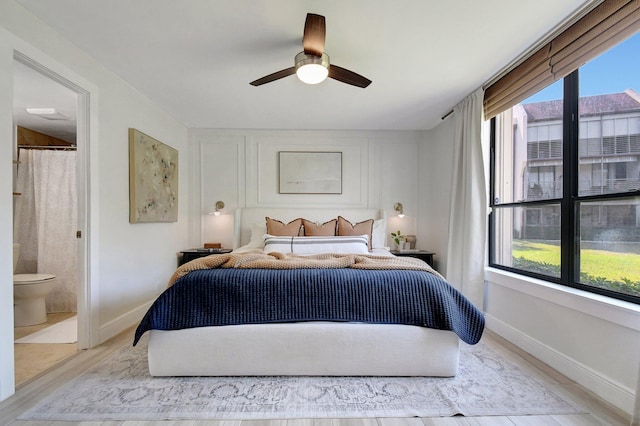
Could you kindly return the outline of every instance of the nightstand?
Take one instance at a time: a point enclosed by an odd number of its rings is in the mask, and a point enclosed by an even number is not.
[[[208,256],[212,254],[220,254],[229,253],[233,250],[229,249],[222,249],[224,248],[216,249],[209,249],[200,248],[196,249],[192,249],[181,251],[182,256],[179,262],[179,266],[189,261],[199,258]]]
[[[433,257],[435,253],[433,252],[421,250],[417,251],[408,251],[404,252],[393,250],[391,250],[391,253],[396,256],[404,257],[412,257],[417,258],[427,263],[433,268],[434,266]]]

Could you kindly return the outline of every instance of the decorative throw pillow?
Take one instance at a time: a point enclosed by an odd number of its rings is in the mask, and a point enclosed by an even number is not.
[[[314,222],[302,218],[304,230],[304,236],[336,236],[336,229],[337,219],[333,219],[324,223],[320,225]]]
[[[326,236],[304,237],[273,236],[268,234],[264,236],[264,253],[276,252],[285,253],[291,253],[303,255],[328,253],[349,254],[365,254],[369,253],[367,235],[353,236]]]
[[[341,216],[338,216],[337,231],[337,235],[340,236],[368,235],[368,240],[369,244],[368,246],[370,252],[372,248],[371,244],[374,220],[370,219],[357,223],[354,226],[352,223]]]
[[[300,232],[302,225],[302,218],[295,219],[287,224],[284,224],[283,222],[266,217],[266,228],[267,234],[278,236],[298,236]]]

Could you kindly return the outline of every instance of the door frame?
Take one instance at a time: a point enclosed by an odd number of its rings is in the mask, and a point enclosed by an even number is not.
[[[91,294],[90,247],[89,219],[90,215],[89,179],[90,127],[90,113],[91,99],[89,91],[22,53],[14,49],[14,60],[29,67],[55,82],[77,93],[76,116],[76,144],[77,200],[78,204],[77,229],[81,234],[77,246],[77,293],[78,337],[78,349],[86,349],[95,345],[95,338],[92,332],[94,325],[93,316],[91,310]]]

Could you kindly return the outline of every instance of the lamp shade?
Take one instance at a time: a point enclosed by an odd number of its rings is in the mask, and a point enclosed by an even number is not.
[[[216,201],[215,206],[215,210],[208,213],[211,215],[218,216],[222,215],[221,214],[221,210],[225,207],[225,205],[223,201]]]
[[[402,219],[402,218],[406,217],[405,216],[403,209],[403,206],[400,202],[394,204],[394,210],[397,214],[398,217]]]
[[[323,53],[322,56],[309,55],[303,52],[302,52],[295,56],[295,62],[296,74],[300,80],[307,84],[319,84],[327,78],[329,70],[329,56]]]

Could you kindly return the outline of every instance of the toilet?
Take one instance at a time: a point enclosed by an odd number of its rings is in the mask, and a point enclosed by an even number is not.
[[[54,288],[55,280],[55,275],[49,274],[34,273],[30,274],[13,274],[14,294],[14,326],[27,326],[45,323],[47,320],[45,298],[48,293]],[[14,273],[16,268],[19,254],[20,245],[14,242],[13,249]]]

